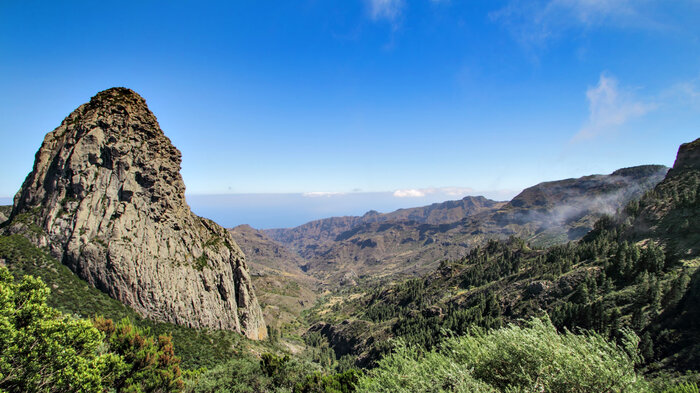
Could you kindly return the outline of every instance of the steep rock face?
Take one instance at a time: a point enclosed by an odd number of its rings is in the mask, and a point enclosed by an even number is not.
[[[679,257],[684,258],[700,255],[700,220],[696,220],[700,212],[700,138],[680,146],[674,165],[669,171],[665,179],[649,193],[645,195],[633,209],[634,220],[632,234],[639,239],[653,237],[665,244]]]
[[[0,224],[1,224],[8,219],[8,217],[11,211],[11,206],[0,206]]]
[[[680,173],[690,171],[700,171],[700,138],[692,142],[682,144],[679,148],[676,160],[673,167],[669,172],[670,177]]]
[[[147,107],[144,99],[130,89],[114,88],[99,93],[68,116],[57,129],[47,134],[35,160],[34,167],[16,196],[8,227],[8,232],[22,232],[40,246],[48,246],[53,254],[85,280],[149,318],[195,327],[236,330],[253,339],[266,337],[266,328],[250,279],[244,256],[227,231],[213,222],[193,215],[185,201],[185,187],[179,172],[181,155],[161,130],[155,117]]]

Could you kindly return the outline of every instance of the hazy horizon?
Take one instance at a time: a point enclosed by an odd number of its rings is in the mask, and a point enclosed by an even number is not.
[[[619,168],[647,164],[672,165],[679,144],[697,139],[700,118],[700,1],[631,1],[486,0],[463,2],[444,0],[357,0],[342,2],[189,2],[156,0],[149,2],[44,3],[0,2],[0,87],[0,168],[0,196],[13,196],[31,169],[36,152],[46,134],[57,127],[66,116],[98,92],[116,86],[129,87],[145,98],[166,136],[182,154],[181,173],[190,195],[270,195],[270,210],[278,209],[280,195],[319,193],[341,195],[452,188],[474,190],[520,190],[543,181],[610,173]],[[307,208],[305,199],[287,198],[289,215],[275,226],[288,225],[316,214],[358,214],[366,210],[418,205],[449,199],[411,200],[410,192],[398,201],[388,198],[368,204],[359,196],[329,198],[321,211]],[[211,206],[192,203],[199,214],[221,217],[222,223],[239,222]]]
[[[458,200],[468,196],[485,196],[490,199],[508,200],[518,193],[510,191],[459,192],[430,189],[428,193],[417,190],[409,190],[417,193],[409,196],[395,196],[406,189],[392,192],[309,193],[249,194],[215,194],[211,195],[195,194],[186,194],[187,202],[196,214],[213,220],[226,228],[247,224],[257,229],[283,228],[294,227],[318,219],[341,216],[360,216],[371,210],[386,213],[405,208],[419,207],[451,200]]]
[[[399,190],[383,192],[362,192],[332,193],[317,192],[305,193],[195,194],[186,193],[186,201],[195,214],[212,220],[226,228],[232,228],[236,226],[246,224],[258,229],[285,228],[298,226],[313,220],[341,216],[360,216],[371,210],[386,213],[405,208],[419,207],[452,200],[458,200],[468,196],[481,196],[500,201],[509,200],[520,191],[507,190],[485,191],[481,192],[464,188],[446,187],[441,188]],[[0,197],[0,205],[12,205],[12,197]]]
[[[233,193],[201,194],[186,192],[186,201],[195,214],[211,219],[227,229],[246,224],[258,229],[287,228],[295,227],[311,221],[332,217],[347,216],[360,216],[372,210],[382,213],[388,213],[401,209],[427,206],[431,204],[457,200],[470,196],[482,196],[495,201],[509,201],[523,190],[477,190],[466,187],[433,187],[420,189],[403,189],[379,192],[365,192],[358,190],[347,192],[262,193]],[[0,197],[0,205],[9,205],[13,203],[12,197]],[[581,176],[596,175],[590,172]],[[565,180],[563,179],[549,179],[545,181]]]

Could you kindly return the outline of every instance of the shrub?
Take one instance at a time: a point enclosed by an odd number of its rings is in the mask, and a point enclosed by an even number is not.
[[[214,368],[204,373],[191,383],[187,391],[193,393],[209,393],[213,392],[228,393],[249,393],[268,392],[271,384],[271,378],[261,372],[258,361],[245,357],[240,357],[229,361]]]
[[[0,391],[19,392],[102,392],[104,387],[109,386],[112,379],[124,369],[124,364],[119,357],[112,354],[99,354],[98,350],[102,342],[102,334],[87,321],[66,316],[45,304],[49,290],[40,279],[26,275],[19,283],[15,283],[13,277],[6,268],[0,268]]]
[[[422,354],[412,347],[400,343],[395,352],[381,360],[377,369],[371,371],[358,382],[359,392],[546,392],[550,393],[567,392],[591,393],[598,392],[648,392],[650,387],[634,370],[635,361],[639,359],[636,349],[639,340],[632,332],[626,332],[622,348],[595,333],[578,335],[569,332],[559,333],[548,319],[532,319],[524,328],[513,325],[489,331],[475,330],[468,335],[447,340],[439,349]]]
[[[698,393],[699,391],[698,386],[694,383],[683,383],[667,389],[662,393]]]
[[[114,324],[112,320],[99,317],[92,321],[96,328],[104,333],[107,350],[118,355],[124,360],[126,367],[114,382],[114,387],[120,391],[147,392],[171,392],[180,391],[185,387],[181,377],[180,360],[174,353],[171,335],[161,335],[156,338],[150,335],[148,330],[139,328],[126,319]]]

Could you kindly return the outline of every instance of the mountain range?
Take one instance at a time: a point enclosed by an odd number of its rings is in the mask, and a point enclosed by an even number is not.
[[[336,217],[314,221],[294,228],[264,230],[269,237],[293,251],[304,260],[302,267],[307,273],[327,283],[353,283],[360,279],[382,280],[400,276],[413,276],[433,270],[441,260],[462,258],[471,249],[492,239],[506,239],[511,236],[518,236],[537,246],[553,245],[579,239],[591,230],[595,221],[605,214],[613,214],[632,200],[640,197],[663,179],[669,168],[657,165],[647,165],[617,170],[609,175],[594,175],[573,179],[541,183],[524,190],[509,202],[499,202],[480,197],[471,197],[383,214],[373,210],[360,217]]]

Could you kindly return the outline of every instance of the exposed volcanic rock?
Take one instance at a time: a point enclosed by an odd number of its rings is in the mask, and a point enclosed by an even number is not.
[[[670,177],[681,173],[691,171],[700,171],[700,138],[692,142],[682,144],[679,148],[676,160],[673,167],[669,172]]]
[[[0,224],[7,220],[9,215],[11,211],[11,206],[0,206]]]
[[[700,255],[700,222],[697,218],[700,213],[700,139],[680,145],[674,165],[669,171],[667,176],[652,192],[645,195],[638,203],[633,205],[632,214],[635,219],[632,226],[632,233],[634,237],[641,239],[652,237],[665,244],[668,250],[682,258]]]
[[[5,226],[10,233],[22,233],[39,246],[46,247],[83,279],[149,318],[194,327],[236,330],[253,339],[263,339],[267,333],[243,254],[226,230],[213,222],[194,215],[185,201],[185,187],[180,172],[181,154],[163,133],[142,97],[127,88],[113,88],[99,93],[72,113],[53,131],[47,134],[35,158],[34,166],[15,198],[10,220]]]

